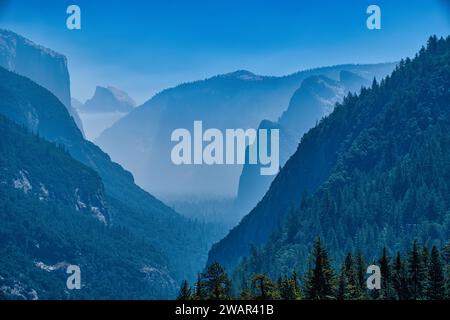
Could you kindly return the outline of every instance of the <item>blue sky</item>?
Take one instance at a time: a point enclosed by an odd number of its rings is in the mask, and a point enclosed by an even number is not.
[[[125,90],[141,103],[160,90],[183,82],[206,78],[216,74],[242,69],[265,75],[284,75],[307,68],[344,63],[365,63],[395,61],[414,54],[431,34],[450,35],[450,19],[448,1],[440,0],[338,0],[293,1],[281,0],[139,0],[117,1],[95,0],[0,0],[0,25],[64,54],[68,57],[72,81],[72,95],[84,101],[92,95],[96,85],[113,85]],[[66,9],[69,4],[78,4],[82,11],[82,31],[70,31],[65,27]],[[371,4],[380,5],[382,12],[382,30],[372,32],[366,28],[366,8]]]

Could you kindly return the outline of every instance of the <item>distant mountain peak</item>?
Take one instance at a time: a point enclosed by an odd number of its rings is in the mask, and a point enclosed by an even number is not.
[[[262,76],[257,75],[249,71],[245,70],[238,70],[236,71],[219,76],[219,77],[224,78],[233,78],[241,80],[250,81],[256,81],[263,80],[264,77]]]
[[[106,89],[110,91],[118,101],[122,102],[129,105],[130,106],[134,107],[136,106],[136,102],[125,92],[117,88],[112,86],[108,86]]]
[[[83,112],[117,112],[128,113],[136,106],[136,102],[125,92],[117,88],[110,86],[105,87],[97,86],[94,95],[91,99],[87,100],[83,108]]]

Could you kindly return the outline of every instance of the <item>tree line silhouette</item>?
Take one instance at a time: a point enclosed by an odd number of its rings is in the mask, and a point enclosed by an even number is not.
[[[394,256],[390,256],[386,247],[378,261],[368,263],[362,254],[358,253],[354,255],[348,253],[342,265],[338,269],[334,268],[327,250],[320,238],[315,242],[307,270],[301,278],[295,270],[289,275],[282,276],[275,280],[263,273],[255,273],[248,276],[240,275],[241,279],[238,284],[233,285],[231,278],[219,263],[214,263],[208,266],[205,272],[199,274],[196,283],[191,287],[187,281],[183,281],[177,299],[182,301],[191,300],[229,300],[233,299],[252,300],[446,300],[450,299],[450,241],[442,248],[421,246],[417,241],[413,242],[409,251],[404,254],[397,252]],[[368,275],[367,270],[369,265],[378,265],[381,274],[380,289],[369,290],[367,284]]]

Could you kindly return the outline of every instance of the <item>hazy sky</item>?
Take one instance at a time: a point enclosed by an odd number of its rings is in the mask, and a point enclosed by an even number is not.
[[[240,69],[245,69],[259,74],[274,75],[284,75],[306,68],[344,63],[364,63],[396,61],[403,57],[413,55],[431,34],[446,36],[450,34],[450,19],[448,1],[440,0],[334,0],[294,1],[272,0],[160,0],[130,0],[126,1],[86,0],[0,0],[0,25],[64,54],[68,57],[72,83],[72,95],[84,101],[92,95],[96,85],[113,85],[125,90],[141,104],[155,93],[170,86]],[[71,31],[66,28],[66,9],[69,4],[78,4],[82,11],[82,31]],[[366,10],[369,4],[378,4],[382,11],[382,31],[371,31],[366,28]]]

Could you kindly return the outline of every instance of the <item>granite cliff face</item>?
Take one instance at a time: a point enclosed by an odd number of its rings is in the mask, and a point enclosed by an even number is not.
[[[136,105],[135,101],[125,92],[116,88],[110,86],[106,87],[97,86],[94,96],[85,103],[81,110],[84,112],[114,112],[127,113],[133,110]]]
[[[54,51],[36,44],[29,40],[13,32],[4,29],[0,29],[0,66],[8,70],[26,77],[44,87],[56,96],[65,106],[81,131],[83,131],[80,119],[76,111],[71,105],[70,78],[68,70],[66,57]]]
[[[362,86],[367,87],[370,83],[369,79],[364,78],[355,73],[343,70],[339,76],[339,80],[334,80],[324,76],[312,76],[304,80],[299,89],[295,92],[290,101],[288,108],[282,115],[277,123],[273,124],[274,128],[280,129],[280,165],[282,168],[289,158],[294,154],[303,135],[320,121],[324,117],[332,112],[336,103],[341,102],[347,92],[358,92]],[[245,164],[239,182],[239,189],[236,201],[235,209],[238,213],[241,216],[251,211],[263,197],[268,190],[275,176],[263,176],[259,175],[260,165]],[[265,127],[264,124],[268,121],[263,121],[260,126]]]
[[[72,98],[72,107],[78,112],[83,124],[85,135],[86,138],[92,141],[96,139],[103,131],[111,127],[116,122],[125,116],[135,108],[136,102],[125,92],[112,86],[105,87],[97,86],[94,95],[84,103],[83,103],[76,99]]]

